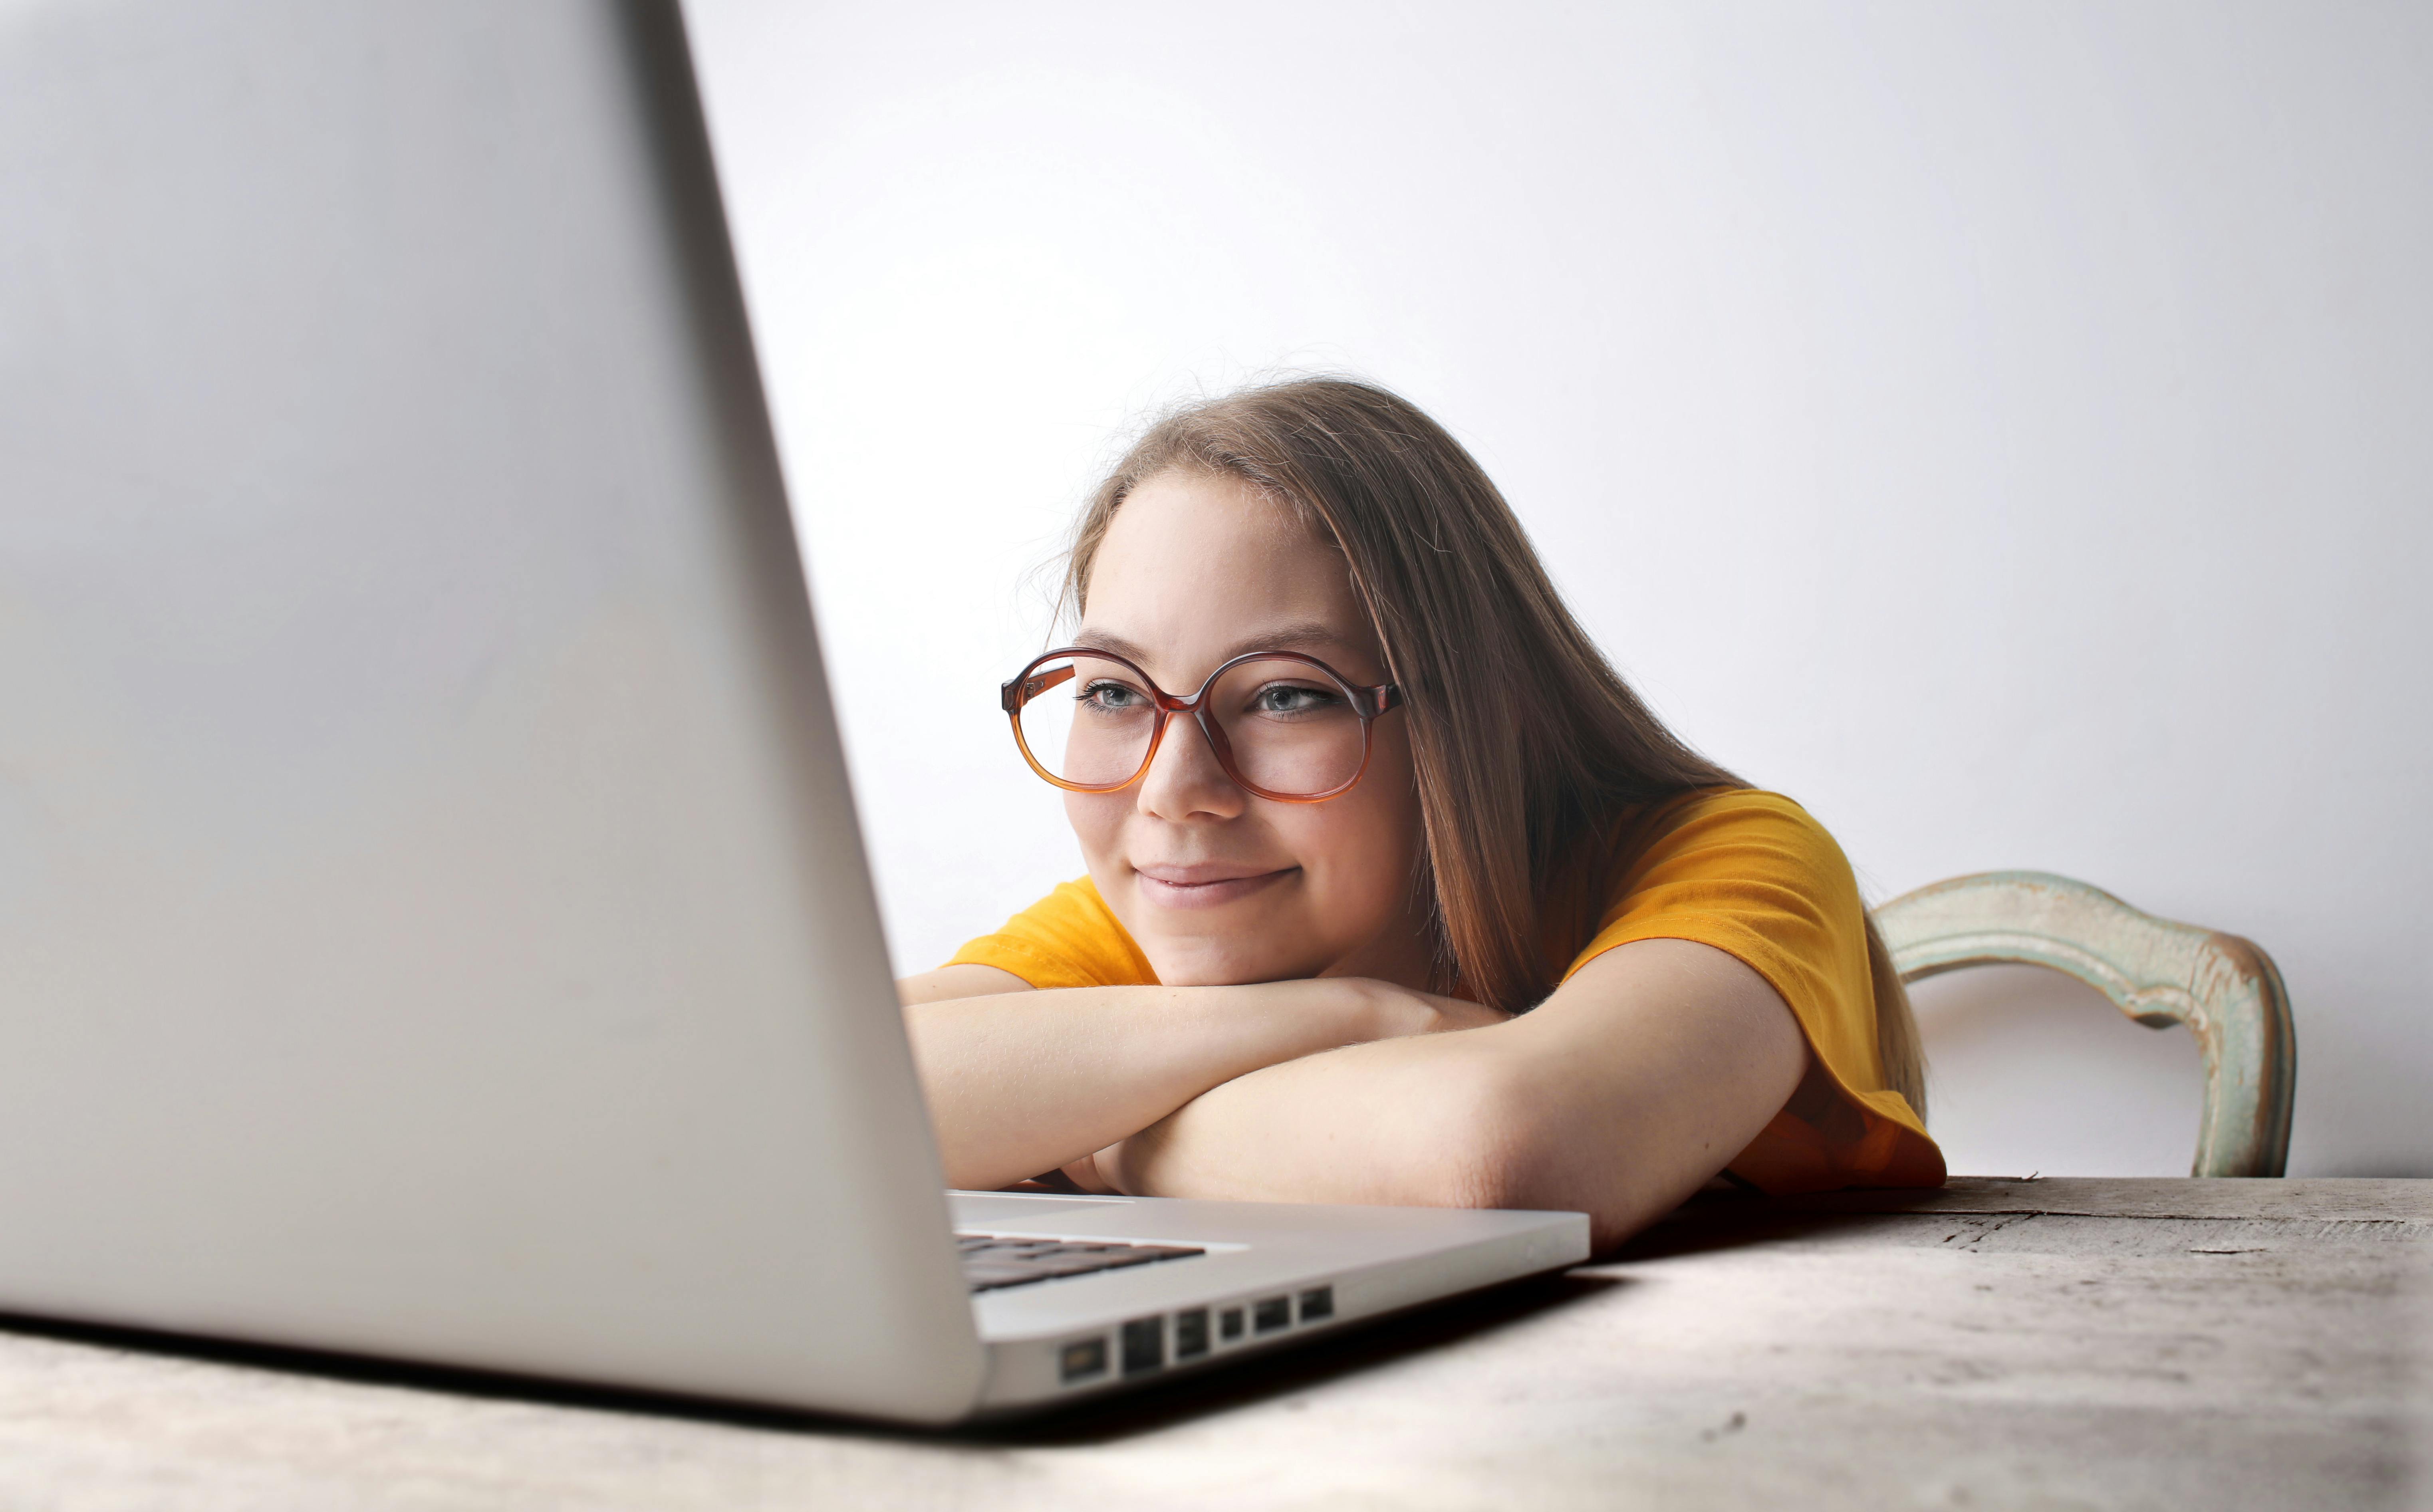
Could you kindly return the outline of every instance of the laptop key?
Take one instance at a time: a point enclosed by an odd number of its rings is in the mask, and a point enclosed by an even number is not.
[[[1134,1245],[1113,1241],[1063,1240],[967,1233],[955,1236],[968,1289],[974,1293],[1200,1255],[1206,1251],[1195,1247],[1168,1245]]]

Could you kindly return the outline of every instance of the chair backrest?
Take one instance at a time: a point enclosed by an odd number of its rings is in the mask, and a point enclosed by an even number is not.
[[[2243,938],[2152,917],[2087,884],[2040,872],[1995,872],[1963,876],[1924,887],[1884,904],[1874,915],[1904,983],[1971,966],[1999,963],[2033,964],[2063,972],[2102,991],[2124,1013],[2152,1028],[2185,1023],[2197,1039],[2204,1069],[2203,1111],[2192,1176],[2277,1177],[2284,1174],[2296,1072],[2296,1046],[2288,994],[2273,961],[2261,948]]]

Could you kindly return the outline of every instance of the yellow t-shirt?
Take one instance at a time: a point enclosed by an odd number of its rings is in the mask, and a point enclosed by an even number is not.
[[[1904,1098],[1887,1088],[1876,1046],[1874,996],[1863,929],[1863,909],[1850,867],[1831,836],[1788,797],[1752,790],[1708,790],[1685,794],[1624,817],[1602,871],[1591,872],[1601,909],[1577,897],[1548,899],[1548,960],[1566,961],[1564,979],[1608,949],[1645,939],[1685,939],[1724,950],[1760,973],[1792,1010],[1812,1050],[1812,1073],[1788,1105],[1729,1165],[1730,1173],[1769,1193],[1829,1190],[1848,1186],[1933,1186],[1945,1180],[1943,1157]],[[1062,885],[992,934],[967,943],[949,962],[997,966],[1039,989],[1157,983],[1149,963],[1087,877]]]

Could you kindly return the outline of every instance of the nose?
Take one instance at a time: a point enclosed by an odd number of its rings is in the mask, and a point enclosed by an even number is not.
[[[1199,722],[1188,715],[1173,716],[1148,768],[1138,783],[1136,804],[1141,812],[1177,823],[1196,818],[1226,819],[1240,815],[1247,803],[1247,794],[1226,774]]]

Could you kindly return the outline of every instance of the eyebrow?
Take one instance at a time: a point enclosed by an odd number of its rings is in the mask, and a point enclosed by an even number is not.
[[[1366,650],[1365,643],[1353,640],[1319,621],[1309,620],[1284,624],[1235,642],[1218,660],[1228,660],[1256,652],[1296,650],[1314,644],[1353,651]],[[1085,630],[1078,633],[1075,644],[1108,651],[1144,664],[1152,658],[1148,649],[1114,633]]]

